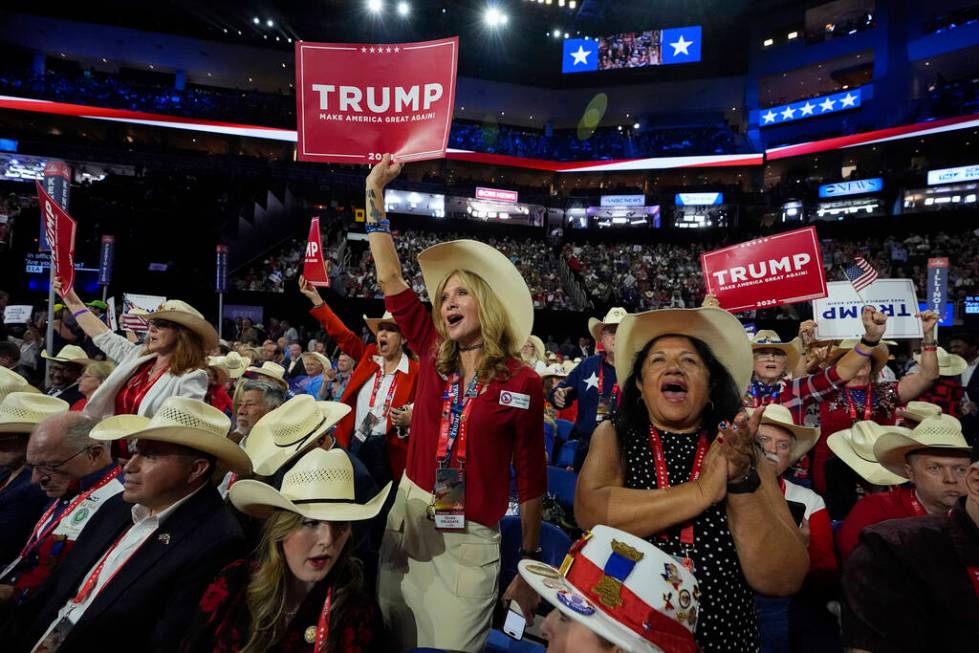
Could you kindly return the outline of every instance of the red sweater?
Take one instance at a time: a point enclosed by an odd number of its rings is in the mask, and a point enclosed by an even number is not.
[[[865,527],[888,520],[919,516],[926,516],[926,512],[914,496],[914,489],[910,487],[899,487],[891,491],[868,495],[858,501],[836,533],[836,544],[841,563],[847,559],[859,542],[860,533]]]

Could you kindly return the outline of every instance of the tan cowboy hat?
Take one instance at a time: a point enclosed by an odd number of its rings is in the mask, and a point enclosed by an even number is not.
[[[149,312],[136,308],[132,309],[130,313],[141,317],[146,320],[160,319],[176,323],[199,335],[203,342],[204,351],[208,351],[218,346],[218,334],[214,327],[206,320],[202,314],[189,304],[180,300],[170,299],[161,304],[155,311]]]
[[[83,367],[93,363],[100,362],[88,357],[87,353],[80,347],[75,345],[66,345],[54,356],[49,355],[46,350],[41,351],[40,356],[45,359],[63,363],[76,364]]]
[[[544,361],[546,357],[546,350],[543,342],[537,335],[530,335],[526,343],[524,344],[532,344],[534,349],[535,357],[537,361]]]
[[[924,449],[946,450],[950,452],[959,452],[971,456],[972,448],[963,437],[960,420],[948,415],[942,414],[937,416],[925,418],[909,433],[887,432],[874,444],[874,454],[882,465],[891,472],[906,479],[907,477],[905,466],[908,454]]]
[[[816,427],[808,427],[795,424],[791,411],[781,404],[770,404],[765,407],[761,420],[761,424],[770,424],[784,429],[790,432],[793,437],[792,447],[790,453],[790,461],[794,463],[811,450],[819,439],[820,429]],[[754,409],[748,407],[747,411],[749,415],[753,413]]]
[[[208,356],[208,365],[217,369],[224,373],[229,379],[236,379],[240,378],[248,366],[248,362],[237,352],[232,351],[223,356]]]
[[[775,349],[781,351],[787,356],[786,371],[791,372],[795,367],[800,357],[800,353],[796,346],[791,342],[783,342],[777,332],[770,330],[760,330],[751,339],[752,347],[752,351],[767,349]]]
[[[380,324],[385,323],[395,325],[397,328],[397,323],[394,317],[390,311],[385,311],[381,318],[369,318],[366,314],[362,316],[369,330],[376,336]]]
[[[905,478],[894,474],[880,464],[874,452],[876,443],[885,433],[895,433],[910,434],[911,430],[893,425],[885,427],[869,420],[855,422],[851,428],[837,432],[829,436],[827,443],[831,451],[854,471],[871,484],[882,486],[898,485],[907,482]]]
[[[943,413],[941,407],[933,403],[921,401],[909,401],[901,413],[902,417],[906,420],[910,420],[919,423],[928,417],[938,416]]]
[[[221,411],[199,400],[178,396],[168,397],[159,409],[142,429],[129,432],[118,430],[101,432],[98,437],[93,433],[93,439],[108,441],[127,439],[149,440],[176,444],[211,455],[242,476],[251,473],[252,467],[249,457],[237,444],[227,437],[231,427],[230,419]]]
[[[563,365],[559,363],[554,363],[549,365],[548,365],[540,375],[542,379],[550,377],[558,377],[565,378],[568,374]]]
[[[937,347],[937,354],[940,376],[957,376],[963,373],[968,367],[968,363],[963,357],[947,352],[943,347]],[[921,364],[921,353],[916,353],[913,357],[916,363]]]
[[[336,402],[317,401],[310,395],[303,394],[293,397],[280,406],[272,410],[260,418],[245,441],[244,450],[252,462],[255,474],[262,476],[272,476],[307,445],[315,440],[351,412],[350,405]]]
[[[890,355],[889,346],[897,346],[897,341],[881,340],[879,345],[873,349],[871,353],[872,359],[877,369],[882,369],[889,359]],[[858,339],[844,339],[832,349],[827,357],[827,363],[832,364],[854,348],[861,341]]]
[[[132,434],[145,429],[151,421],[149,417],[137,415],[124,414],[107,417],[96,424],[90,433],[90,438],[98,440],[112,440],[129,438]]]
[[[601,331],[606,326],[610,326],[619,325],[628,313],[623,307],[612,307],[606,314],[602,320],[593,317],[589,318],[588,325],[588,329],[596,343],[601,343]]]
[[[246,368],[243,374],[249,378],[254,375],[260,376],[271,380],[285,388],[288,388],[288,383],[285,379],[285,368],[280,364],[269,361],[264,361],[260,367],[253,366]]]
[[[325,371],[333,368],[332,363],[328,357],[318,352],[304,352],[301,356],[301,358],[311,358],[319,362],[323,367]]]
[[[51,416],[67,413],[70,407],[68,403],[61,399],[35,392],[15,391],[6,395],[0,403],[0,433],[29,433],[38,423]]]
[[[561,364],[566,373],[569,373],[579,364],[574,361],[569,359],[565,359]]]
[[[391,481],[376,495],[368,500],[356,497],[353,467],[348,453],[339,447],[327,450],[317,447],[302,456],[291,470],[284,475],[280,491],[265,483],[254,480],[242,480],[231,486],[230,501],[240,511],[257,518],[267,518],[277,509],[289,511],[310,519],[321,521],[360,521],[370,519],[378,515],[392,487]]]
[[[0,401],[9,394],[13,392],[21,392],[40,393],[40,391],[29,384],[25,378],[9,369],[5,367],[0,366]]]
[[[615,365],[617,378],[620,384],[624,384],[632,369],[635,357],[649,341],[664,335],[677,335],[697,338],[706,344],[714,356],[729,373],[734,381],[739,395],[744,393],[750,382],[753,371],[753,360],[749,340],[745,338],[743,326],[734,315],[720,308],[702,307],[691,309],[665,309],[625,315],[618,328],[617,335]]]
[[[455,271],[461,269],[479,275],[494,292],[507,314],[514,339],[511,354],[517,354],[532,332],[534,317],[532,296],[523,276],[509,258],[491,246],[474,240],[458,240],[436,244],[423,250],[417,258],[430,300],[434,303],[434,296],[439,284]]]

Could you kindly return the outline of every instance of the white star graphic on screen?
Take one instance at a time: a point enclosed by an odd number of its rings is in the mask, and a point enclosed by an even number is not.
[[[695,42],[691,41],[686,41],[682,33],[678,41],[670,43],[669,45],[674,48],[673,57],[677,56],[681,54],[689,56],[689,52],[688,48]]]
[[[387,53],[391,53],[392,52],[392,48],[391,47],[387,47],[386,51]]]
[[[367,52],[367,48],[366,47],[362,47],[361,50],[362,53],[366,53]]]
[[[586,390],[587,390],[593,387],[597,390],[598,388],[598,378],[595,372],[592,372],[591,376],[588,377],[584,380],[586,385]]]
[[[801,116],[813,115],[813,111],[816,106],[807,101],[802,107],[800,107]]]
[[[820,105],[821,111],[822,112],[832,111],[834,108],[835,101],[834,101],[827,97]]]
[[[848,93],[845,97],[841,99],[841,108],[848,107],[854,107],[857,97],[851,94],[852,93]]]
[[[370,53],[375,53],[375,49],[376,48],[372,47],[369,49]]]
[[[398,53],[400,51],[399,47],[395,47],[394,50],[395,53]]]
[[[770,108],[767,113],[762,116],[765,124],[773,123],[777,116]]]
[[[795,110],[791,106],[787,106],[781,113],[783,120],[788,120],[794,118]]]
[[[573,65],[584,64],[588,64],[587,58],[591,53],[593,51],[584,51],[583,45],[579,45],[578,51],[570,53],[574,60]]]

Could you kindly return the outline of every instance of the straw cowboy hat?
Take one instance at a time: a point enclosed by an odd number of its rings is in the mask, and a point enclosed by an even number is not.
[[[789,371],[793,370],[798,362],[800,356],[800,352],[792,342],[783,342],[777,332],[770,330],[760,330],[751,338],[752,348],[752,352],[767,349],[775,349],[783,352],[787,357],[786,370]]]
[[[45,359],[63,363],[76,364],[84,367],[88,365],[99,361],[89,358],[87,354],[81,347],[74,345],[66,345],[54,356],[49,355],[46,350],[41,351],[40,356]]]
[[[665,335],[676,335],[697,338],[706,344],[714,356],[733,378],[738,393],[742,395],[748,386],[753,372],[753,358],[749,340],[745,338],[743,326],[734,315],[720,308],[703,307],[691,309],[665,309],[625,315],[617,330],[615,367],[617,378],[622,385],[631,372],[635,357],[650,340]]]
[[[145,429],[149,424],[150,418],[146,416],[123,414],[108,417],[97,423],[90,433],[90,438],[103,441],[130,438],[132,434]]]
[[[352,410],[349,405],[336,402],[317,401],[310,395],[296,395],[260,418],[245,441],[244,450],[252,462],[254,472],[261,476],[272,476],[308,444],[314,441],[347,415]]]
[[[311,358],[318,362],[322,365],[324,370],[332,369],[332,363],[328,357],[318,352],[304,352],[301,356],[302,359]]]
[[[820,428],[802,426],[795,424],[790,410],[781,404],[770,404],[765,407],[761,420],[761,424],[770,424],[785,429],[792,434],[793,440],[789,458],[792,463],[797,461],[814,447],[819,438]],[[753,413],[754,409],[747,408],[749,415]]]
[[[940,376],[957,376],[963,373],[968,367],[968,363],[963,357],[947,352],[943,347],[937,347],[937,354]],[[916,353],[913,357],[916,363],[921,364],[921,353]]]
[[[38,423],[51,416],[67,413],[70,407],[68,403],[58,398],[34,392],[16,391],[6,395],[0,403],[0,433],[29,433]]]
[[[208,365],[220,371],[228,378],[233,379],[237,379],[241,377],[248,365],[247,361],[237,352],[232,351],[223,356],[208,356]]]
[[[905,467],[908,454],[924,449],[930,449],[961,453],[967,456],[971,455],[972,448],[964,438],[960,421],[952,416],[944,414],[926,418],[909,433],[888,432],[881,436],[874,445],[874,452],[881,465],[893,473],[906,479],[907,475]]]
[[[853,424],[852,428],[837,432],[829,436],[827,444],[833,453],[864,479],[873,485],[886,486],[903,484],[906,479],[889,471],[880,464],[874,452],[876,442],[886,433],[910,434],[910,430],[903,427],[893,426],[884,427],[872,421],[858,421]]]
[[[574,361],[569,359],[565,359],[561,364],[566,373],[569,373],[579,364]]]
[[[20,375],[12,371],[5,367],[0,366],[0,401],[9,394],[13,392],[21,392],[40,393],[40,391],[32,386]]]
[[[926,418],[941,415],[942,411],[941,407],[933,403],[921,401],[909,401],[901,413],[902,417],[907,421],[910,420],[918,424]]]
[[[128,439],[148,440],[172,443],[212,455],[229,468],[241,475],[251,474],[252,466],[249,457],[237,444],[227,437],[231,427],[230,419],[221,411],[199,400],[178,396],[170,396],[152,418],[146,421],[145,425],[138,430],[120,429],[105,429],[97,436],[94,432],[91,437],[98,440],[109,441]]]
[[[360,521],[370,519],[378,515],[392,487],[391,481],[370,500],[356,496],[353,467],[348,453],[339,447],[329,450],[314,448],[299,459],[293,468],[284,475],[280,491],[262,482],[254,480],[240,480],[231,487],[230,500],[238,510],[254,517],[267,518],[277,509],[286,510],[310,519],[321,521]]]
[[[417,259],[430,300],[435,303],[435,294],[440,283],[456,270],[465,270],[481,277],[497,296],[507,315],[509,324],[514,337],[511,354],[517,354],[532,332],[534,316],[532,296],[522,275],[509,258],[491,246],[474,240],[457,240],[437,244],[427,248],[418,255]]]
[[[541,361],[546,360],[546,352],[544,343],[537,335],[529,335],[527,342],[533,345],[536,360]]]
[[[628,313],[623,307],[613,307],[606,313],[605,317],[601,320],[593,317],[589,318],[588,325],[588,329],[596,343],[600,343],[602,329],[606,326],[612,326],[619,325]]]
[[[394,317],[390,311],[385,311],[383,315],[379,318],[369,318],[366,314],[362,316],[369,330],[376,336],[379,327],[381,323],[398,326]]]
[[[253,378],[256,376],[264,377],[280,385],[285,388],[288,388],[288,383],[285,378],[285,368],[280,364],[269,361],[264,361],[260,367],[252,366],[245,369],[243,374],[248,378]]]
[[[542,379],[550,377],[558,377],[563,378],[567,376],[568,374],[563,365],[559,363],[554,363],[549,365],[548,365],[540,375]]]
[[[154,312],[148,312],[137,308],[131,309],[131,314],[139,316],[148,321],[156,319],[169,321],[180,325],[195,333],[201,337],[205,351],[213,349],[218,346],[218,335],[216,329],[204,318],[202,314],[189,304],[180,300],[170,299],[161,304]]]
[[[549,565],[526,559],[519,562],[518,569],[525,581],[545,600],[553,605],[564,615],[579,622],[596,634],[631,653],[695,653],[698,649],[693,637],[700,610],[701,589],[695,576],[672,557],[647,541],[621,530],[599,525],[572,546],[560,570]]]

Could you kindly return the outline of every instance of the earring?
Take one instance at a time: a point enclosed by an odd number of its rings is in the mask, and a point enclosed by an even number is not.
[[[712,400],[708,400],[707,405],[708,403],[709,409],[712,413],[713,412],[715,408],[715,405],[713,401]]]

